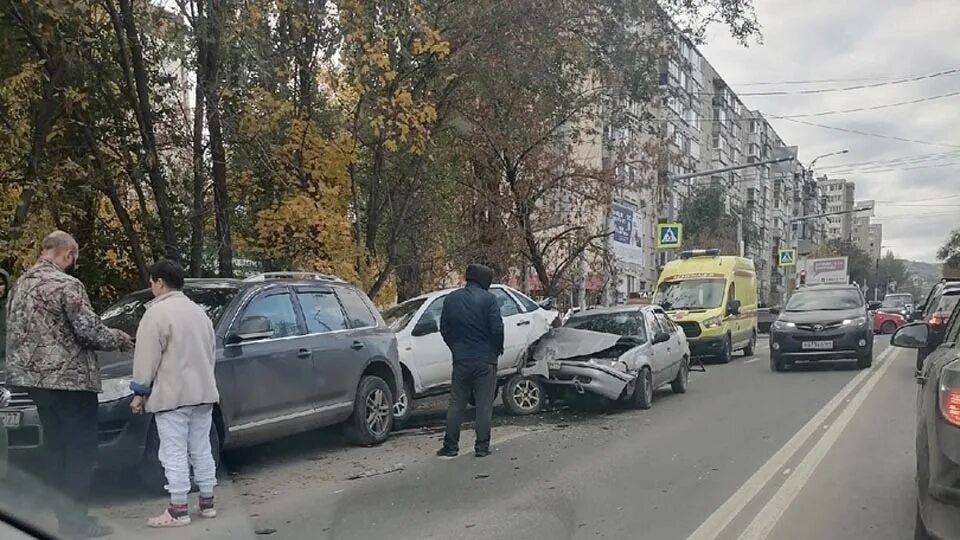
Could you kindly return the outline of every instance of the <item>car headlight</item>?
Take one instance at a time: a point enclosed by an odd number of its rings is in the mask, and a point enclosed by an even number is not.
[[[792,329],[796,327],[796,324],[792,322],[788,322],[782,321],[776,320],[778,321],[773,322],[772,327],[775,330],[781,330]]]
[[[702,325],[706,328],[715,328],[721,326],[722,320],[720,316],[715,316],[707,318],[703,321]]]
[[[0,387],[0,408],[9,406],[10,401],[12,396],[10,391],[4,387]]]
[[[104,403],[114,401],[133,395],[133,392],[130,387],[131,378],[122,377],[124,378],[118,378],[103,380],[101,384],[103,389],[98,395],[98,403]]]
[[[864,315],[860,317],[858,317],[851,319],[847,319],[842,321],[842,325],[847,326],[853,325],[856,326],[863,326],[867,324],[867,319]]]

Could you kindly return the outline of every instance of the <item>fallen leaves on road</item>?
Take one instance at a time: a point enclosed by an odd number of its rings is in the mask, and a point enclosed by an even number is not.
[[[406,467],[403,463],[398,463],[391,466],[380,469],[367,469],[352,474],[346,477],[349,480],[353,480],[372,477],[375,476],[387,474],[404,470]]]

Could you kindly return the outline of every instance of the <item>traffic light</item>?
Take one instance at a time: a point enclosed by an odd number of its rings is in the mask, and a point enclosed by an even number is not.
[[[799,274],[799,282],[800,286],[804,286],[806,283],[806,274],[805,270],[801,270]]]

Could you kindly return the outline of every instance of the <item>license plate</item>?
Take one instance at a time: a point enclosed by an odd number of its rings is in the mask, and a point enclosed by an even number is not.
[[[806,350],[828,350],[833,349],[833,341],[806,341],[802,343],[802,348]]]
[[[14,411],[10,412],[0,412],[0,426],[11,428],[19,428],[21,424],[22,413],[18,411]]]
[[[547,364],[548,369],[555,370],[559,370],[561,367],[561,362],[557,361],[548,361]]]

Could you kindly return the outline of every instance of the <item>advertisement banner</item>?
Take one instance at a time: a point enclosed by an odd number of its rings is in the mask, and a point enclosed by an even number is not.
[[[614,255],[621,261],[643,266],[643,229],[639,214],[633,209],[624,205],[613,203],[611,211],[611,238]]]

